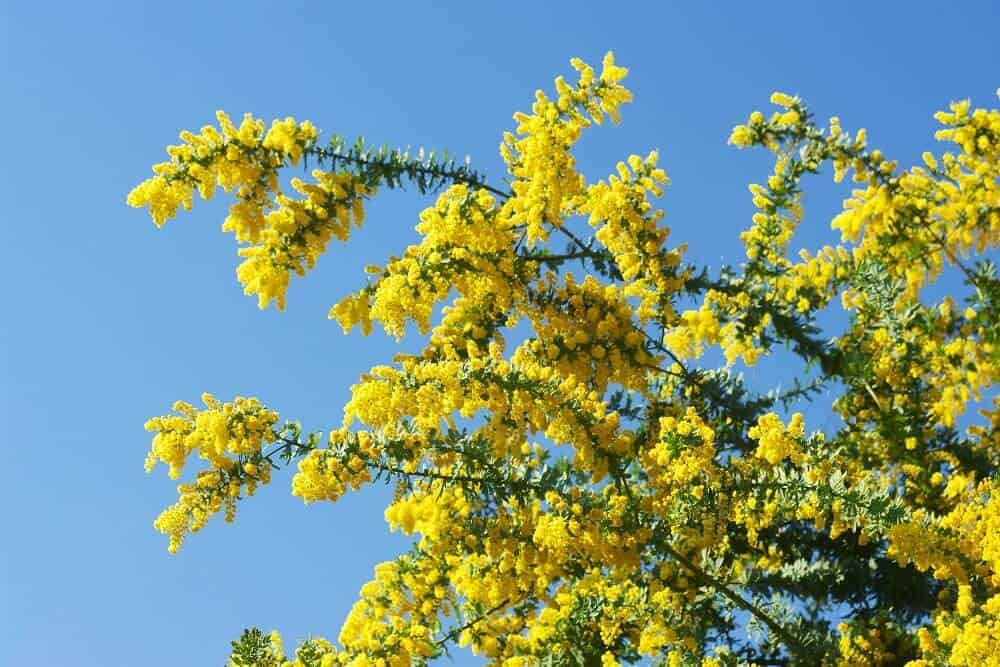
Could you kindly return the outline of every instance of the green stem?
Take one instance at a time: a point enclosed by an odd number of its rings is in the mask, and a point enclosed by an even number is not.
[[[410,163],[406,167],[430,176],[452,180],[453,182],[466,184],[492,193],[504,199],[511,198],[511,193],[500,190],[467,175],[459,170],[451,170],[423,165],[419,163]],[[325,159],[345,162],[365,166],[380,166],[385,167],[390,166],[383,162],[330,150],[316,146],[306,151],[306,153]]]
[[[663,542],[660,546],[673,558],[703,582],[707,584],[729,600],[734,604],[750,613],[761,622],[776,636],[780,638],[791,651],[801,657],[805,657],[808,653],[807,649],[801,642],[778,623],[754,604],[731,590],[728,586],[699,567],[692,561],[675,549],[669,543]]]
[[[506,599],[494,607],[459,627],[453,629],[446,634],[440,639],[435,642],[437,646],[442,647],[449,642],[456,640],[461,633],[474,626],[508,605],[510,599]]]
[[[747,611],[760,621],[776,636],[780,638],[791,651],[804,658],[808,653],[805,646],[793,635],[758,607],[730,589],[727,585],[701,568],[691,560],[681,553],[666,541],[662,540],[657,544],[669,555],[697,578],[714,589],[737,606]],[[631,487],[623,476],[616,476],[616,481],[620,482],[633,507],[635,507],[635,499]]]

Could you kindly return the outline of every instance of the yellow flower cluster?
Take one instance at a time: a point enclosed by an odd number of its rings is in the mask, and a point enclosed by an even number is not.
[[[715,462],[715,432],[701,417],[694,408],[688,408],[683,415],[660,417],[659,422],[659,434],[655,445],[642,453],[643,466],[650,478],[650,483],[653,491],[650,509],[658,515],[669,516],[676,497],[701,499],[707,489],[718,485],[720,472]]]
[[[566,213],[571,210],[584,190],[584,177],[576,170],[575,160],[570,151],[579,138],[581,131],[593,122],[601,123],[606,113],[616,124],[619,119],[619,106],[632,100],[631,93],[619,83],[628,74],[626,69],[615,65],[613,55],[609,52],[604,58],[602,71],[599,78],[591,67],[578,59],[571,62],[580,75],[576,86],[570,86],[560,77],[555,80],[558,97],[553,101],[540,90],[536,92],[531,114],[518,112],[514,117],[518,124],[515,133],[506,132],[500,149],[513,180],[511,187],[514,194],[504,207],[503,214],[512,224],[524,226],[528,245],[547,240],[548,234],[544,224],[560,227]]]
[[[178,550],[186,534],[199,531],[214,514],[225,508],[227,521],[233,520],[237,498],[245,491],[252,496],[258,485],[270,482],[271,464],[263,456],[263,447],[275,440],[274,426],[278,420],[278,414],[264,407],[256,398],[237,397],[232,403],[221,403],[208,393],[201,396],[206,409],[200,410],[182,400],[174,403],[174,413],[150,419],[145,426],[146,430],[156,432],[145,465],[149,473],[159,460],[168,465],[170,478],[178,479],[189,456],[195,453],[210,463],[210,468],[199,473],[195,482],[178,485],[179,500],[156,519],[154,526],[170,538],[169,549],[172,553]]]
[[[317,260],[324,252],[331,236],[346,242],[352,225],[359,228],[364,220],[363,200],[373,192],[351,174],[313,170],[316,183],[305,183],[298,179],[292,179],[291,186],[305,198],[296,199],[279,194],[276,199],[277,209],[265,215],[263,229],[257,236],[253,245],[239,249],[239,255],[245,258],[237,270],[237,276],[247,295],[257,295],[260,309],[264,309],[271,301],[275,301],[279,310],[283,310],[289,279],[292,273],[301,276],[314,267]]]
[[[890,407],[894,409],[912,408],[916,398],[935,426],[953,427],[972,401],[981,401],[985,391],[996,381],[998,372],[994,344],[985,341],[986,329],[981,323],[975,323],[975,312],[971,310],[964,315],[955,313],[949,297],[933,312],[903,330],[891,331],[884,327],[852,332],[856,344],[871,360],[871,391],[845,398],[841,405],[841,411],[863,419],[874,419],[879,412]],[[911,388],[916,381],[921,384],[921,393],[915,397]],[[871,398],[876,393],[885,398],[877,400]]]
[[[758,441],[755,457],[763,459],[772,465],[776,465],[787,459],[796,464],[800,464],[803,458],[801,443],[805,434],[803,414],[799,413],[793,414],[786,428],[777,414],[769,413],[759,418],[757,424],[749,429],[748,436]]]
[[[312,172],[316,182],[308,184],[294,178],[290,186],[304,197],[298,200],[281,193],[277,170],[287,165],[296,165],[315,144],[319,132],[308,120],[298,123],[293,119],[275,120],[265,133],[264,122],[247,114],[238,129],[223,111],[216,112],[220,127],[205,126],[198,135],[187,131],[180,133],[183,144],[167,148],[172,160],[153,166],[154,176],[133,189],[126,200],[133,207],[148,207],[157,227],[176,215],[179,206],[191,210],[195,190],[205,199],[211,198],[219,186],[226,192],[235,192],[235,201],[221,229],[232,232],[240,243],[250,244],[238,251],[245,259],[236,272],[248,295],[257,295],[261,309],[273,301],[282,309],[291,272],[301,276],[314,266],[332,236],[346,241],[352,224],[359,227],[364,219],[363,200],[375,192],[349,173]]]
[[[931,667],[944,657],[948,660],[947,664],[961,667],[996,666],[1000,652],[1000,595],[994,595],[991,599],[974,612],[967,608],[953,614],[941,613],[935,619],[933,631],[922,628],[919,642],[926,658],[908,663],[908,667]],[[968,588],[959,595],[959,605],[970,606]]]
[[[225,112],[219,110],[216,115],[220,127],[204,126],[198,135],[188,131],[181,132],[182,144],[168,147],[170,161],[153,165],[154,176],[140,184],[129,193],[127,203],[134,207],[149,207],[151,216],[158,227],[175,216],[179,207],[191,210],[195,190],[206,200],[212,198],[218,186],[228,193],[235,190],[239,202],[232,208],[223,228],[234,232],[240,241],[255,241],[263,226],[263,211],[270,206],[269,197],[278,190],[277,169],[287,163],[297,164],[305,151],[314,145],[318,132],[308,120],[297,124],[293,118],[273,122],[271,127],[265,134],[263,121],[246,114],[240,126],[236,127]]]
[[[631,155],[628,160],[617,165],[618,176],[610,176],[607,182],[602,181],[589,187],[580,208],[580,214],[588,215],[591,226],[598,228],[594,236],[611,254],[627,285],[625,295],[641,299],[635,315],[644,322],[655,316],[664,321],[669,321],[673,318],[672,298],[684,281],[676,272],[684,251],[683,247],[670,251],[663,248],[670,230],[659,223],[665,214],[660,210],[653,210],[647,195],[662,196],[662,186],[669,182],[666,173],[657,167],[658,153],[654,150],[644,160],[637,155]]]
[[[236,397],[232,403],[222,403],[206,392],[201,398],[205,408],[200,410],[183,401],[176,401],[173,407],[174,413],[150,419],[145,425],[145,430],[156,432],[146,464],[146,471],[150,472],[158,461],[168,464],[170,477],[176,479],[180,474],[188,457],[196,452],[216,468],[231,470],[239,462],[260,454],[262,446],[275,440],[272,428],[278,420],[278,414],[264,407],[256,398]]]
[[[378,450],[369,433],[362,431],[356,434],[348,434],[343,430],[330,432],[330,449],[313,449],[298,465],[298,471],[292,481],[292,494],[301,498],[307,503],[324,500],[336,501],[349,489],[356,490],[371,480],[369,467],[372,461],[378,458]],[[344,451],[343,444],[348,441],[357,446]]]
[[[437,651],[432,639],[439,624],[437,613],[443,607],[451,604],[451,593],[441,568],[430,558],[403,556],[397,560],[379,564],[375,569],[375,579],[362,587],[359,600],[350,611],[338,638],[345,649],[339,663],[354,667],[370,666],[405,667],[425,659]]]
[[[459,183],[440,195],[435,205],[422,212],[416,229],[422,236],[421,243],[407,248],[403,256],[392,260],[383,271],[373,266],[372,271],[381,274],[377,282],[356,295],[350,295],[331,309],[330,317],[338,320],[346,332],[359,324],[368,332],[372,321],[380,322],[387,333],[400,337],[404,334],[407,321],[415,321],[421,333],[427,333],[435,306],[454,289],[477,303],[491,302],[497,310],[510,308],[511,283],[514,275],[513,256],[514,231],[497,220],[494,196],[484,190],[473,191],[466,185]]]
[[[912,656],[912,647],[906,640],[906,634],[899,628],[884,623],[872,622],[854,624],[842,623],[838,625],[839,638],[838,643],[839,654],[835,664],[839,667],[887,667],[898,664]],[[913,666],[912,661],[905,664]]]
[[[666,331],[663,339],[666,346],[680,359],[696,359],[702,357],[706,345],[720,345],[729,365],[741,358],[749,366],[754,365],[765,350],[755,342],[772,321],[770,313],[765,313],[751,326],[746,326],[738,317],[748,311],[752,301],[750,294],[744,290],[733,296],[717,290],[708,290],[702,303],[697,310],[685,310],[674,322],[672,328]]]
[[[781,112],[774,112],[766,122],[762,113],[754,112],[745,126],[736,126],[729,142],[741,148],[752,145],[755,141],[766,145],[778,154],[772,175],[768,178],[766,187],[756,184],[749,185],[753,204],[759,211],[752,216],[753,226],[739,236],[746,247],[747,257],[752,261],[765,260],[773,264],[783,264],[788,244],[802,217],[802,209],[794,186],[798,176],[796,170],[797,164],[779,150],[779,138],[802,127],[807,112],[798,98],[776,91],[771,97],[771,102],[785,110]]]
[[[940,112],[935,116],[947,128],[936,133],[937,138],[954,142],[961,150],[960,154],[945,153],[940,159],[929,153],[923,154],[924,165],[915,167],[897,178],[888,178],[894,169],[876,150],[867,162],[856,161],[857,180],[870,183],[865,190],[854,190],[852,199],[845,202],[845,210],[833,222],[833,227],[841,231],[844,240],[856,243],[855,258],[881,256],[891,272],[905,280],[908,300],[915,299],[920,289],[938,277],[946,263],[956,264],[971,251],[980,254],[1000,244],[1000,189],[996,186],[1000,173],[1000,110],[977,109],[971,113],[968,101],[951,104],[951,112]]]
[[[657,359],[646,351],[644,333],[634,320],[634,310],[628,299],[627,291],[616,285],[604,285],[592,276],[588,276],[579,284],[571,272],[563,273],[561,286],[557,281],[559,277],[553,272],[549,272],[535,284],[538,292],[545,295],[526,305],[525,312],[536,336],[530,347],[531,354],[551,365],[559,376],[585,378],[601,394],[611,382],[640,392],[646,387],[648,369],[656,367]]]
[[[994,481],[983,481],[976,485],[970,476],[954,475],[946,486],[944,495],[952,500],[953,510],[939,517],[923,512],[917,513],[913,522],[898,526],[891,531],[889,554],[902,564],[912,564],[920,570],[931,570],[935,578],[948,583],[931,626],[922,628],[919,634],[922,659],[910,663],[910,667],[929,667],[944,659],[949,665],[968,666],[994,664],[1000,647],[1000,502]]]

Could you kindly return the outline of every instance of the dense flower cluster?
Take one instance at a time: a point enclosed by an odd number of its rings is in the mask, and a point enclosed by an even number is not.
[[[575,59],[576,83],[556,79],[554,97],[541,91],[500,145],[511,190],[493,188],[470,169],[400,151],[348,148],[339,137],[323,148],[313,125],[288,119],[266,126],[248,115],[238,129],[226,116],[167,150],[171,157],[129,195],[129,204],[148,207],[157,226],[220,187],[236,197],[224,226],[242,245],[238,278],[260,305],[284,307],[290,277],[311,270],[333,236],[342,241],[363,221],[365,199],[406,182],[440,193],[418,219],[419,240],[383,266],[369,266],[370,281],[329,310],[345,331],[379,327],[399,339],[415,327],[423,348],[373,368],[354,385],[342,419],[325,437],[287,422],[252,398],[223,404],[206,395],[202,410],[184,403],[146,425],[156,433],[146,468],[163,461],[176,479],[193,453],[207,463],[154,525],[169,536],[171,552],[221,510],[232,519],[238,497],[269,481],[276,460],[298,463],[291,490],[305,502],[334,501],[379,479],[396,483],[385,521],[414,540],[410,551],[377,566],[334,642],[314,637],[286,654],[279,635],[250,630],[235,642],[230,665],[265,667],[397,667],[424,664],[461,645],[495,665],[847,665],[974,666],[1000,663],[1000,496],[995,475],[1000,461],[1000,282],[991,259],[1000,244],[1000,113],[959,102],[937,116],[950,149],[906,170],[833,118],[821,128],[800,98],[775,92],[773,113],[754,112],[729,138],[739,148],[762,146],[775,155],[772,172],[749,188],[754,212],[741,236],[747,260],[715,270],[684,264],[684,245],[671,246],[658,201],[668,180],[655,152],[625,158],[607,179],[589,183],[572,153],[584,130],[619,115],[632,94],[621,84],[627,72],[608,54],[600,72]],[[792,250],[804,212],[803,178],[826,170],[856,185],[831,225],[841,239],[821,248]],[[789,378],[770,392],[750,385],[737,370],[772,355]],[[281,171],[309,157],[333,167],[290,182],[295,198],[282,192]],[[808,432],[802,403],[821,395],[832,398],[823,431]]]
[[[209,463],[209,468],[198,473],[195,482],[178,486],[179,502],[165,510],[153,524],[170,538],[169,548],[172,553],[178,550],[186,534],[199,531],[212,515],[225,508],[226,521],[232,521],[235,515],[236,501],[244,491],[252,496],[259,484],[267,484],[270,480],[271,464],[263,459],[263,448],[275,440],[274,426],[278,420],[278,414],[261,405],[257,399],[238,397],[231,403],[221,403],[208,393],[201,396],[205,409],[199,410],[187,402],[176,401],[173,414],[152,418],[145,424],[146,430],[156,432],[146,463],[146,472],[151,472],[158,461],[169,465],[169,476],[174,479],[179,477],[189,456],[195,453]]]
[[[305,198],[299,200],[278,194],[275,200],[277,208],[264,216],[264,227],[255,244],[240,249],[238,254],[246,260],[237,268],[237,277],[244,286],[246,295],[258,295],[259,307],[264,308],[273,300],[279,309],[284,309],[286,293],[291,272],[301,276],[314,267],[317,259],[324,252],[331,236],[346,242],[352,225],[360,227],[364,219],[363,198],[372,191],[350,174],[332,173],[315,170],[313,174],[316,184],[304,183],[298,179],[292,179],[291,186]]]
[[[247,114],[238,129],[222,110],[216,113],[220,129],[206,125],[198,135],[184,130],[179,137],[185,143],[167,148],[171,160],[153,166],[154,176],[134,188],[126,200],[133,207],[147,206],[158,227],[176,215],[179,207],[191,210],[196,190],[204,200],[210,199],[219,187],[236,195],[222,229],[233,233],[238,242],[250,245],[238,251],[245,260],[236,272],[248,295],[257,295],[262,310],[273,300],[283,310],[290,273],[301,276],[314,266],[332,236],[346,242],[352,222],[359,227],[364,220],[363,199],[375,192],[350,174],[314,170],[315,185],[293,179],[290,186],[305,198],[299,201],[282,194],[279,181],[279,169],[297,164],[316,147],[318,131],[308,120],[297,124],[293,117],[275,121],[265,133],[264,122]]]
[[[579,81],[572,87],[560,76],[555,82],[558,97],[553,101],[541,90],[536,92],[531,114],[519,112],[513,116],[518,125],[515,133],[505,132],[501,153],[509,167],[512,178],[511,189],[514,196],[509,198],[503,217],[524,225],[528,244],[549,239],[548,226],[559,226],[585,189],[585,179],[576,169],[571,149],[579,139],[582,130],[594,123],[602,123],[606,114],[616,123],[620,121],[619,106],[632,100],[632,94],[619,83],[627,73],[626,69],[616,65],[610,52],[605,58],[600,76],[588,65],[577,58],[571,62],[579,74]]]

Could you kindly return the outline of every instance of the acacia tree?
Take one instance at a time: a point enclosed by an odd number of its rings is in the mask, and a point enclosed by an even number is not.
[[[323,433],[306,430],[252,398],[181,403],[145,426],[155,433],[146,469],[163,461],[174,479],[195,456],[203,466],[155,522],[173,551],[219,511],[232,521],[239,500],[270,481],[277,464],[298,461],[291,491],[306,502],[329,501],[379,480],[397,484],[386,521],[414,539],[411,550],[376,567],[335,642],[313,637],[286,658],[279,634],[248,630],[234,643],[230,665],[424,665],[457,643],[495,664],[995,665],[1000,648],[1000,497],[994,489],[1000,443],[1000,399],[995,397],[1000,329],[1000,285],[989,257],[1000,241],[1000,112],[958,103],[936,116],[951,150],[906,170],[833,120],[822,129],[799,98],[775,92],[771,116],[756,111],[729,138],[738,148],[762,146],[774,154],[774,172],[749,187],[757,210],[743,233],[746,261],[712,270],[686,262],[683,246],[671,246],[656,201],[668,179],[655,154],[628,157],[604,180],[589,182],[576,168],[572,150],[583,132],[618,114],[632,96],[621,83],[626,73],[608,53],[600,73],[576,59],[577,82],[556,78],[554,98],[541,92],[500,146],[508,177],[492,184],[465,162],[332,138],[324,145],[311,122],[244,120],[238,127],[221,111],[218,126],[186,133],[127,201],[148,208],[157,226],[221,188],[235,199],[223,226],[240,243],[238,279],[261,306],[283,308],[290,276],[307,274],[334,236],[343,242],[363,221],[366,200],[403,184],[440,195],[419,217],[420,241],[383,265],[368,267],[368,283],[329,311],[346,331],[379,325],[398,338],[413,324],[423,337],[423,350],[375,367],[354,385],[341,425]],[[802,178],[830,167],[837,183],[850,174],[856,186],[834,221],[841,244],[789,256],[789,245],[802,217]],[[735,371],[782,346],[790,350],[784,391],[748,386]],[[831,396],[835,428],[810,432],[796,407],[822,391]],[[843,330],[820,331],[816,315],[840,302]],[[946,272],[958,293],[932,301],[924,289]],[[313,179],[282,182],[282,171],[309,160]],[[726,360],[713,365],[703,354],[718,347]]]

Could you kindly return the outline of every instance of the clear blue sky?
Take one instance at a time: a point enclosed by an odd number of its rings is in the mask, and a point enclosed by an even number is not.
[[[181,130],[212,122],[215,109],[311,119],[322,129],[388,142],[450,148],[497,178],[502,174],[496,145],[514,110],[528,108],[535,88],[547,87],[576,54],[595,63],[608,48],[633,72],[627,82],[637,95],[621,126],[589,134],[580,160],[594,178],[605,175],[622,156],[656,147],[673,181],[664,203],[677,241],[690,241],[692,258],[739,260],[737,232],[748,224],[751,207],[745,183],[766,177],[767,158],[725,146],[729,130],[778,89],[802,95],[822,118],[838,113],[846,128],[868,127],[872,143],[908,163],[933,145],[932,112],[961,97],[992,106],[1000,79],[1000,17],[995,2],[932,3],[655,3],[519,3],[433,3],[433,8],[370,3],[49,3],[8,1],[0,4],[0,122],[3,132],[0,177],[4,302],[0,323],[0,399],[4,445],[0,492],[4,518],[0,547],[0,665],[222,665],[229,641],[245,626],[279,627],[291,641],[310,632],[333,636],[373,565],[406,547],[383,523],[384,488],[308,508],[290,496],[287,473],[242,507],[235,526],[215,521],[173,558],[150,522],[176,495],[162,468],[149,477],[141,469],[149,440],[142,423],[180,398],[195,400],[205,389],[222,398],[249,393],[314,429],[338,422],[348,388],[360,372],[388,357],[392,344],[383,338],[346,337],[325,316],[330,304],[363,282],[362,268],[411,242],[420,198],[394,194],[371,206],[368,226],[348,249],[334,246],[310,279],[292,284],[287,312],[261,311],[236,285],[234,241],[218,231],[225,205],[215,201],[157,231],[144,212],[125,208],[124,196]],[[844,193],[815,178],[821,194],[808,198],[805,242],[833,242],[828,213]]]

